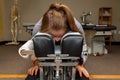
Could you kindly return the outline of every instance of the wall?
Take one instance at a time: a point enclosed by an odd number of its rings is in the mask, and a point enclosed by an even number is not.
[[[4,39],[3,36],[4,38],[3,33],[3,29],[4,31],[3,26],[3,8],[2,1],[0,1],[0,41],[2,41]]]
[[[98,16],[99,8],[104,6],[105,7],[112,7],[113,9],[113,25],[116,25],[117,29],[113,34],[114,34],[114,41],[120,41],[120,37],[118,37],[120,34],[120,17],[119,13],[120,15],[119,6],[120,0],[17,0],[19,1],[20,15],[21,25],[19,27],[19,32],[18,30],[19,35],[18,36],[18,40],[23,40],[23,41],[27,40],[31,38],[31,35],[30,34],[26,32],[25,28],[23,28],[22,24],[25,23],[36,23],[48,8],[50,4],[50,3],[54,2],[58,1],[56,2],[60,1],[60,2],[69,6],[73,12],[73,13],[77,19],[81,22],[81,19],[80,18],[83,12],[87,12],[91,11],[92,13],[92,14],[89,18],[90,21],[95,24],[98,24]],[[7,40],[11,40],[10,25],[10,9],[12,4],[13,4],[12,0],[3,0],[4,8],[4,17],[5,21],[4,30],[5,28],[4,35],[5,35],[4,39]]]

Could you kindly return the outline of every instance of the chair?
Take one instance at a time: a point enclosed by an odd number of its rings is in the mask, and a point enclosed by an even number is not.
[[[76,32],[71,32],[66,34],[65,34],[61,40],[60,47],[61,54],[57,54],[56,56],[55,52],[55,48],[56,50],[55,45],[54,40],[53,40],[51,35],[44,33],[45,34],[36,35],[33,39],[34,48],[36,57],[38,57],[39,61],[40,69],[40,80],[75,80],[75,74],[76,70],[75,67],[79,62],[80,57],[81,59],[81,55],[83,43],[83,36]]]

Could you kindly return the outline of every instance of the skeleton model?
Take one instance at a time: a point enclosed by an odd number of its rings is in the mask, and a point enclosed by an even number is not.
[[[18,29],[19,19],[19,15],[17,3],[19,1],[15,0],[14,0],[14,4],[11,9],[11,30],[12,38],[12,42],[7,43],[8,45],[11,44],[18,45],[19,43],[17,41],[17,35]]]

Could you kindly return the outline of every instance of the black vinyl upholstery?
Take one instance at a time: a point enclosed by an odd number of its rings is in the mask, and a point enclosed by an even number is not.
[[[84,38],[80,33],[76,32],[69,32],[71,33],[66,33],[61,40],[60,46],[61,48],[60,52],[61,50],[61,54],[69,54],[69,56],[74,57],[81,57],[82,50],[83,46],[83,42]],[[35,55],[37,57],[47,57],[47,54],[54,54],[55,52],[55,43],[51,35],[45,33],[41,33],[43,34],[37,35],[33,38],[33,40]]]
[[[36,58],[37,57],[47,57],[47,54],[54,54],[55,53],[54,48],[54,41],[51,35],[44,33],[37,35],[33,38],[34,49]]]
[[[76,32],[72,32],[65,34],[62,39],[61,44],[61,53],[64,54],[69,54],[69,56],[74,57],[81,57],[82,50],[83,46],[83,42],[84,38],[80,33]]]

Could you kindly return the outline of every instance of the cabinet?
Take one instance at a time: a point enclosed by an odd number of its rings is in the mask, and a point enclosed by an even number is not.
[[[112,7],[102,7],[100,8],[99,9],[99,17],[98,24],[101,25],[112,25]]]

